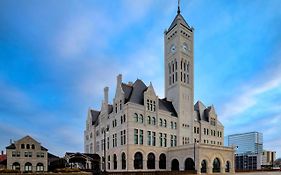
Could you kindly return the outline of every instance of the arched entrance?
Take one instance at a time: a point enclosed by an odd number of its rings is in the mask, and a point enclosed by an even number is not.
[[[114,168],[116,171],[117,167],[117,157],[115,153],[113,156],[113,162]]]
[[[122,160],[122,169],[126,169],[126,156],[124,152],[123,152],[121,156]]]
[[[195,170],[195,165],[193,159],[189,158],[188,157],[185,161],[185,170]]]
[[[228,160],[226,163],[225,172],[230,172],[230,162]]]
[[[14,162],[12,165],[12,169],[15,170],[20,170],[20,164],[18,162]]]
[[[143,169],[143,156],[141,152],[137,152],[136,154],[135,152],[134,159],[134,168],[137,169]]]
[[[166,169],[166,156],[163,152],[161,155],[160,153],[159,160],[159,169]]]
[[[36,166],[36,171],[39,172],[43,172],[44,171],[44,167],[43,163],[38,163]]]
[[[217,158],[215,158],[213,162],[213,173],[215,173],[220,172],[221,164],[219,159]]]
[[[24,171],[27,172],[31,172],[32,170],[32,164],[29,162],[27,162],[24,167]]]
[[[177,159],[173,159],[171,163],[171,170],[174,171],[179,171],[179,161]]]
[[[147,169],[155,169],[155,155],[153,153],[149,153],[147,157]]]
[[[201,165],[201,173],[207,173],[207,161],[206,160],[202,160]]]

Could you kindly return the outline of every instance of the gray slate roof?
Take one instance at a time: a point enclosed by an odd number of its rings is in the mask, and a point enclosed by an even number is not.
[[[177,24],[177,20],[180,20],[180,23],[189,30],[192,31],[192,29],[191,28],[185,20],[183,16],[179,13],[178,13],[171,24],[170,27],[169,27],[167,32],[168,32],[174,28]]]
[[[98,117],[100,113],[100,111],[91,110],[92,121],[92,125],[98,124],[97,123],[98,121]]]

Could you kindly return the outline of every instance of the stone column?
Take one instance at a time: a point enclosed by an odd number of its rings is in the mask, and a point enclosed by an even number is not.
[[[207,174],[212,174],[212,171],[213,167],[211,166],[207,166]]]
[[[225,167],[221,166],[220,171],[222,172],[220,173],[225,173]]]

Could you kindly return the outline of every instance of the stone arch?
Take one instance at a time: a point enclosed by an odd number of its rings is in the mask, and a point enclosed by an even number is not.
[[[32,164],[30,162],[26,162],[28,163],[25,163],[24,167],[24,171],[27,172],[31,172],[32,170]]]
[[[147,155],[147,169],[155,169],[155,154],[151,152]]]
[[[39,172],[43,172],[44,171],[44,167],[43,163],[37,163],[36,167],[36,171]]]
[[[142,153],[138,151],[138,153],[137,151],[134,155],[134,160],[133,158],[134,162],[134,169],[143,169],[143,154]]]
[[[159,169],[166,169],[166,154],[162,153],[161,153],[159,157]]]
[[[207,173],[207,171],[208,163],[206,159],[203,159],[201,162],[200,166],[201,168],[200,169],[201,173]]]
[[[224,169],[224,165],[223,165],[225,161],[224,162],[223,156],[219,153],[215,154],[212,156],[212,158],[210,164],[214,170],[214,164],[213,164],[215,159],[218,159],[220,164],[220,168],[219,172],[223,171],[221,170]]]
[[[126,169],[126,156],[125,152],[122,152],[121,155],[121,163],[122,167],[120,168],[125,169]]]
[[[229,160],[227,160],[225,164],[225,172],[230,172],[231,164]]]
[[[221,172],[221,168],[222,164],[221,166],[222,162],[218,159],[220,158],[215,158],[212,163],[213,163],[213,173],[220,173]]]
[[[192,158],[189,157],[185,159],[185,164],[184,162],[185,167],[185,170],[195,170],[195,164]]]
[[[116,171],[117,167],[117,155],[115,154],[113,154],[113,167]]]
[[[179,171],[179,163],[178,159],[174,158],[171,162],[171,170],[174,171]]]
[[[16,162],[15,161],[12,165],[12,169],[15,170],[20,170],[20,163]]]

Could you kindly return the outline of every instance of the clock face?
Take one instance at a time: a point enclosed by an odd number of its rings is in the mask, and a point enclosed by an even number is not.
[[[183,43],[182,47],[183,51],[187,53],[189,49],[187,44],[185,43]]]
[[[176,52],[176,48],[175,44],[172,44],[170,49],[172,53],[175,53]]]

